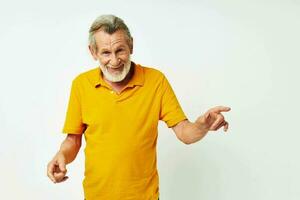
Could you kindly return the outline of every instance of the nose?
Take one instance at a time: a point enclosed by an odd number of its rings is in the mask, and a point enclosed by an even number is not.
[[[114,66],[112,67],[119,66],[121,61],[116,55],[112,54],[112,56],[110,60],[110,65]]]

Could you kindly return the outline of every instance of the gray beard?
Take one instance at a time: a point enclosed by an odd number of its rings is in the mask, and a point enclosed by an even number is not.
[[[106,66],[103,66],[100,62],[100,68],[105,78],[106,79],[111,82],[120,82],[125,79],[125,78],[129,72],[130,70],[131,64],[131,60],[129,59],[127,63],[125,63],[123,68],[121,72],[119,73],[113,74],[109,72],[107,68],[110,68]]]

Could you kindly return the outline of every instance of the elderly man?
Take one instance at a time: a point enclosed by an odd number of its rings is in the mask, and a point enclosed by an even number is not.
[[[178,139],[185,144],[191,144],[200,140],[210,131],[215,131],[223,127],[227,132],[228,124],[221,112],[228,112],[231,108],[219,106],[209,110],[194,122],[190,122],[185,115],[166,77],[158,70],[148,67],[142,66],[131,61],[130,56],[133,52],[133,39],[128,28],[121,18],[111,15],[102,15],[95,20],[89,31],[89,49],[93,58],[99,62],[99,67],[80,74],[73,81],[63,132],[68,135],[61,145],[60,150],[49,163],[47,169],[47,174],[54,183],[66,181],[66,165],[74,160],[81,146],[82,134],[86,139],[85,156],[85,177],[83,183],[84,192],[86,200],[117,200],[121,199],[144,200],[157,200],[159,196],[159,178],[157,170],[156,144],[158,134],[157,129],[159,120],[164,121],[175,133]]]

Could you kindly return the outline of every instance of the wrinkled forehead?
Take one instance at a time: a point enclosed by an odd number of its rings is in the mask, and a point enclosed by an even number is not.
[[[126,34],[123,30],[118,30],[111,34],[104,31],[100,29],[99,31],[98,31],[94,34],[96,42],[98,48],[104,47],[113,47],[121,45],[128,45],[128,38]]]

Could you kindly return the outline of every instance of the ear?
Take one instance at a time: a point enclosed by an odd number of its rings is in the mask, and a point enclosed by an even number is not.
[[[133,38],[131,36],[130,47],[130,54],[133,54]]]
[[[93,49],[91,45],[88,46],[90,52],[96,62],[98,59],[97,58],[97,54],[94,49]]]

